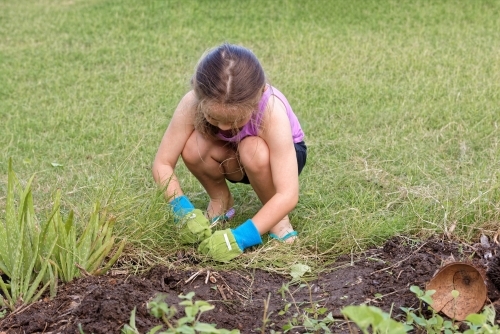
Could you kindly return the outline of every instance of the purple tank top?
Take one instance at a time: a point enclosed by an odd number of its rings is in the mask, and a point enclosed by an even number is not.
[[[259,103],[257,112],[253,114],[249,122],[248,121],[234,137],[226,137],[220,132],[216,135],[221,140],[229,142],[239,142],[247,136],[258,136],[260,127],[266,106],[271,95],[273,95],[280,100],[281,100],[285,107],[290,122],[292,133],[293,141],[295,144],[304,140],[304,135],[299,122],[285,96],[277,89],[269,85],[268,85]]]

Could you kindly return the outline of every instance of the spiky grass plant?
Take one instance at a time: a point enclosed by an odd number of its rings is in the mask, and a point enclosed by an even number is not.
[[[85,226],[79,237],[72,210],[69,214],[65,221],[61,216],[59,208],[61,197],[60,190],[55,195],[53,222],[49,231],[50,234],[60,236],[52,257],[59,271],[62,282],[70,282],[75,278],[81,276],[82,272],[89,275],[101,275],[106,273],[116,261],[121,254],[127,240],[124,239],[120,242],[118,248],[111,258],[106,263],[105,260],[111,252],[115,244],[115,236],[112,235],[114,225],[116,220],[114,216],[107,217],[106,213],[101,213],[99,202],[95,204],[89,221]]]
[[[49,237],[48,231],[49,223],[40,225],[35,218],[31,184],[33,177],[29,180],[25,188],[21,190],[20,184],[12,169],[12,161],[9,162],[6,211],[5,218],[0,225],[0,271],[10,279],[6,282],[0,276],[0,286],[4,296],[0,296],[0,303],[8,307],[12,310],[37,300],[46,289],[51,285],[51,292],[54,294],[57,281],[56,273],[49,259],[55,247],[57,240],[57,236]]]
[[[12,167],[12,161],[9,161],[7,196],[5,216],[0,225],[0,287],[4,296],[0,296],[0,305],[4,305],[13,310],[37,300],[49,286],[52,298],[57,292],[57,283],[59,278],[64,282],[68,282],[84,273],[90,275],[101,275],[106,273],[120,256],[127,240],[122,239],[113,255],[106,261],[115,246],[115,236],[113,236],[113,227],[116,220],[102,212],[99,203],[95,204],[90,219],[80,232],[74,220],[74,215],[72,210],[66,219],[62,218],[60,211],[61,195],[60,191],[56,191],[52,210],[46,221],[41,224],[36,220],[31,187],[33,176],[28,182],[23,191]]]

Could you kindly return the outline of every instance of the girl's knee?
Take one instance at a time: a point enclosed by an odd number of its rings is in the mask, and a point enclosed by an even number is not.
[[[213,160],[219,162],[225,161],[225,160],[234,156],[234,150],[228,149],[223,142],[213,141],[205,139],[195,131],[187,141],[181,154],[185,163],[192,165],[203,163]]]
[[[246,170],[253,170],[258,171],[265,167],[269,166],[270,162],[269,149],[266,143],[262,138],[258,137],[245,137],[239,145],[238,149],[239,153],[239,157],[242,164]]]
[[[181,154],[183,161],[187,164],[196,164],[200,162],[203,158],[199,149],[196,138],[196,135],[193,133],[189,138],[186,143]]]

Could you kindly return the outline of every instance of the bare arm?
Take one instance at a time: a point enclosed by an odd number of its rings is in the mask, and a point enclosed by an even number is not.
[[[165,198],[169,199],[175,196],[179,196],[183,194],[182,190],[174,171],[177,162],[182,152],[187,141],[194,130],[194,116],[196,99],[194,93],[190,90],[182,99],[177,107],[166,131],[164,134],[155,157],[152,168],[152,172],[154,180],[159,186],[166,187],[165,192]]]
[[[277,98],[271,96],[269,103],[272,107],[270,111],[266,113],[264,120],[264,130],[261,136],[267,143],[270,153],[270,164],[273,182],[276,192],[274,196],[262,207],[252,219],[259,232],[262,234],[268,231],[289,213],[294,209],[298,202],[299,192],[298,170],[295,151],[293,143],[290,122],[287,116],[285,107],[281,101]]]

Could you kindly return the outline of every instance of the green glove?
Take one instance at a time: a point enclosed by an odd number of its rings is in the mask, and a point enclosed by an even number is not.
[[[201,242],[198,248],[199,252],[208,256],[212,258],[213,260],[221,262],[228,262],[244,252],[240,249],[231,229],[226,229],[224,230],[216,231],[208,238]]]
[[[178,223],[176,225],[179,229],[180,240],[182,244],[194,244],[206,239],[210,237],[212,233],[210,227],[210,223],[208,219],[203,215],[202,211],[198,209],[194,209],[179,219]]]

